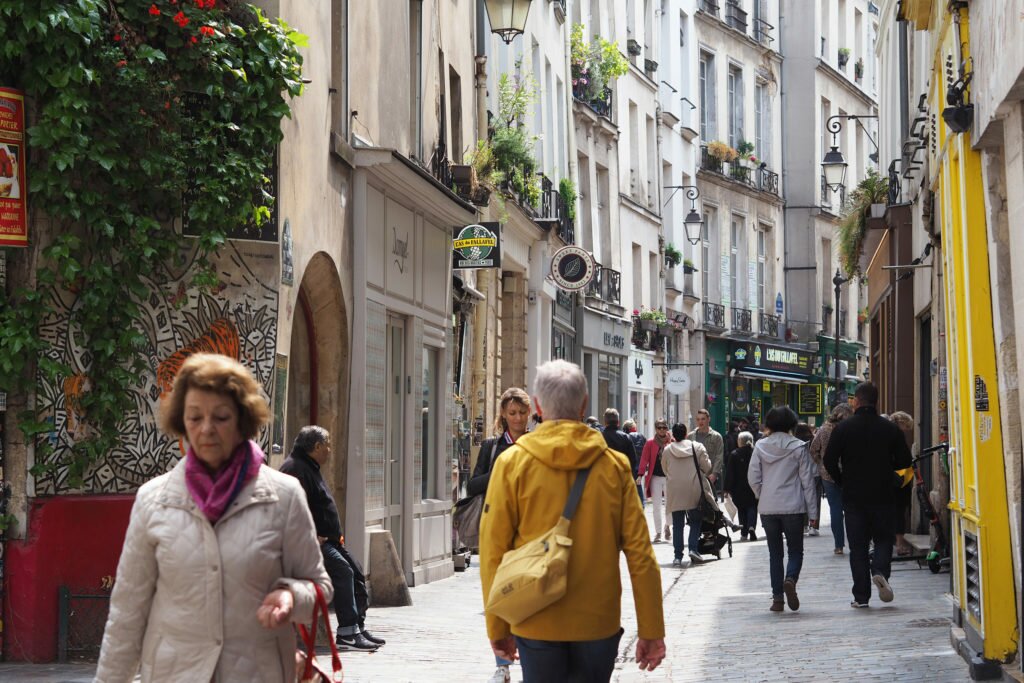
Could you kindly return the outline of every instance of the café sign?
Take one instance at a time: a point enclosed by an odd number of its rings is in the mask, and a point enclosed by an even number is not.
[[[453,242],[453,269],[472,269],[499,268],[501,264],[501,251],[500,224],[496,222],[486,222],[464,226],[458,230]]]
[[[813,366],[813,354],[808,351],[760,343],[748,343],[735,344],[732,350],[731,368],[749,375],[756,375],[770,378],[777,377],[784,379],[806,379],[810,377]]]

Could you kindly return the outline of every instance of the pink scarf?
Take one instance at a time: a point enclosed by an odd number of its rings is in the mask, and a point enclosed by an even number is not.
[[[185,476],[187,489],[197,505],[212,525],[217,522],[247,483],[255,477],[264,461],[264,454],[258,445],[250,440],[246,440],[236,448],[227,465],[215,473],[211,473],[203,463],[199,460],[191,446],[187,454]]]

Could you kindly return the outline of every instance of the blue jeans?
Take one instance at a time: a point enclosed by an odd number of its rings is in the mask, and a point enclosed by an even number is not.
[[[835,543],[835,548],[840,549],[845,546],[844,511],[843,507],[842,488],[833,482],[822,480],[822,482],[830,511],[831,528]]]
[[[770,576],[773,598],[782,599],[784,579],[791,578],[797,582],[802,567],[803,553],[803,533],[805,521],[805,514],[766,515],[762,513],[761,521],[768,544]],[[783,573],[783,536],[785,536],[788,558],[785,573]]]
[[[744,507],[737,506],[737,518],[741,528],[741,538],[746,535],[755,533],[757,521],[757,503],[750,506]]]
[[[873,574],[882,574],[887,580],[890,575],[894,538],[893,525],[895,504],[891,503],[867,504],[845,501],[845,518],[850,544],[850,563],[853,580],[853,596],[859,603],[867,603],[871,597],[872,587],[871,578]],[[869,560],[869,544],[873,541],[874,549]]]
[[[699,508],[689,510],[672,512],[674,559],[682,559],[684,550],[683,539],[684,524],[688,523],[690,527],[689,531],[688,542],[691,553],[700,553],[699,545],[701,534],[701,518]]]
[[[624,630],[620,628],[613,636],[603,639],[587,641],[551,641],[529,639],[515,636],[525,683],[593,683],[610,681],[613,672],[619,643]]]
[[[326,570],[331,580],[334,591],[333,601],[338,622],[337,636],[350,636],[360,632],[360,616],[355,597],[355,576],[353,568],[334,544],[330,542],[325,542],[320,546]]]

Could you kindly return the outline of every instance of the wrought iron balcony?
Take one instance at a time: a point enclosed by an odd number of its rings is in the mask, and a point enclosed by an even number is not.
[[[759,315],[759,330],[762,335],[774,338],[778,338],[779,334],[780,316],[768,314],[761,312]]]
[[[658,327],[651,329],[645,329],[644,323],[651,321],[643,321],[637,316],[632,316],[632,331],[631,342],[634,347],[640,349],[654,351],[659,351],[663,350],[665,341],[668,337],[662,333]]]
[[[726,326],[725,321],[725,307],[722,305],[708,302],[704,302],[703,307],[704,326],[724,330]]]
[[[740,32],[746,34],[747,30],[747,13],[741,8],[736,0],[727,0],[725,11],[725,20],[727,25]]]
[[[527,214],[532,218],[537,218],[540,214],[540,199],[535,199],[531,200],[529,186],[532,179],[530,176],[531,171],[525,167],[519,175],[522,179],[521,185],[516,182],[516,179],[512,173],[507,173],[505,178],[500,185],[500,190],[507,196],[513,199],[522,209]],[[536,205],[532,202],[537,201]]]
[[[586,296],[610,304],[617,306],[621,305],[621,273],[613,269],[607,268],[598,264],[596,267],[594,277],[588,285],[586,291]]]
[[[441,140],[436,147],[430,161],[430,172],[443,186],[450,189],[453,184],[451,168],[452,163],[447,156],[446,144]]]
[[[719,15],[719,5],[713,0],[700,0],[699,5],[699,10],[717,18]]]
[[[754,40],[766,47],[770,47],[775,39],[773,35],[775,27],[762,19],[759,18],[754,20],[753,33]]]
[[[568,206],[558,189],[550,179],[541,175],[541,205],[539,215],[535,220],[543,226],[547,227],[546,224],[553,223],[557,226],[557,235],[567,244],[574,244],[574,227],[573,220],[569,217],[570,211]]]
[[[612,94],[612,90],[606,86],[601,93],[595,95],[589,91],[587,85],[583,84],[578,84],[573,86],[573,95],[574,99],[587,106],[599,115],[612,120],[612,108],[611,104]]]
[[[737,332],[750,333],[752,329],[752,314],[749,309],[737,308],[732,308],[732,330]]]
[[[711,155],[706,145],[701,146],[701,169],[720,175],[744,184],[753,189],[779,196],[779,177],[777,173],[769,170],[764,162],[752,167],[749,162],[734,161],[730,162],[723,161]]]

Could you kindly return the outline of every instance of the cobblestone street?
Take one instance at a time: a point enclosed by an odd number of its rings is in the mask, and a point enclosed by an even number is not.
[[[623,635],[615,681],[727,681],[731,683],[837,681],[950,683],[969,680],[967,668],[949,644],[948,572],[937,575],[912,563],[894,563],[891,582],[896,600],[886,605],[874,599],[869,610],[852,610],[848,556],[834,556],[831,534],[823,522],[821,537],[805,537],[805,561],[799,585],[800,612],[770,613],[766,542],[734,543],[734,556],[695,567],[672,568],[672,543],[654,545],[663,573],[668,657],[654,673],[640,673],[633,662],[636,629],[627,571],[623,561]],[[452,578],[412,589],[413,607],[370,609],[367,626],[389,643],[375,654],[341,653],[348,683],[458,682],[486,681],[495,670],[484,628],[479,576],[475,555],[470,569]],[[90,667],[0,665],[0,680],[75,683],[92,680]],[[523,680],[517,665],[513,670],[513,681]],[[319,657],[329,671],[329,657]]]

